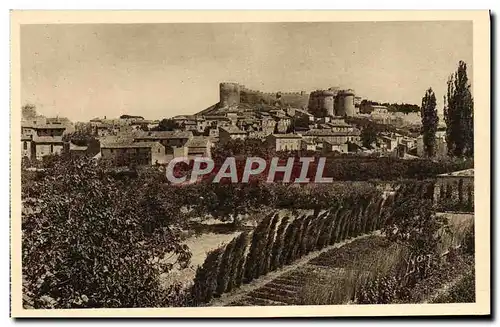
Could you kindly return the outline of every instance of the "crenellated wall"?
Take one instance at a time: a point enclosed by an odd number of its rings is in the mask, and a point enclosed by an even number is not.
[[[337,87],[331,87],[327,90],[319,90],[308,93],[304,91],[298,92],[263,92],[246,88],[245,86],[237,83],[220,83],[220,99],[219,106],[224,108],[230,106],[238,105],[239,103],[276,105],[276,106],[300,108],[308,108],[311,113],[318,116],[351,116],[355,115],[356,111],[354,102],[355,98],[355,93],[353,89],[341,90]]]
[[[298,92],[264,92],[249,89],[242,85],[235,83],[220,83],[220,105],[223,107],[240,103],[255,104],[262,104],[288,106],[300,108],[307,107],[309,100],[309,94],[304,91]]]

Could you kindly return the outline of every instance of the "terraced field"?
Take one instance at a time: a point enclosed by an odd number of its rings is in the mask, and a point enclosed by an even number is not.
[[[366,259],[368,263],[371,257],[382,254],[380,251],[385,251],[391,244],[383,238],[378,236],[371,236],[354,241],[340,248],[333,249],[323,253],[302,266],[292,271],[286,273],[269,282],[261,287],[251,291],[227,305],[232,306],[258,306],[303,305],[312,303],[301,303],[305,287],[315,286],[320,288],[327,283],[344,283],[346,276],[353,273],[364,275],[368,272],[369,268],[359,264],[360,260]],[[344,299],[338,298],[338,302],[348,302],[349,299]]]

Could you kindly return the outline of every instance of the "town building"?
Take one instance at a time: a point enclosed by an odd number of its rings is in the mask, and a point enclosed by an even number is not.
[[[397,139],[394,137],[382,135],[379,138],[380,147],[382,151],[390,152],[395,150],[397,147],[399,143]]]
[[[165,148],[165,152],[168,154],[172,154],[174,152],[174,148],[184,147],[188,141],[194,137],[192,131],[183,131],[178,130],[174,131],[154,131],[144,132],[134,137],[134,142],[158,142],[162,144]]]
[[[75,144],[71,142],[66,142],[64,145],[64,153],[68,154],[71,157],[82,157],[87,155],[88,151],[88,146],[80,146]]]
[[[266,137],[266,141],[267,145],[272,148],[276,151],[296,151],[301,149],[302,136],[295,134],[272,134]]]
[[[321,143],[324,141],[341,144],[348,142],[353,142],[355,143],[360,141],[360,137],[361,133],[356,127],[352,131],[344,132],[338,132],[331,129],[312,129],[303,134],[304,139],[313,141],[317,143]]]
[[[165,147],[159,142],[134,142],[132,143],[110,143],[101,145],[101,156],[102,160],[108,161],[116,166],[120,166],[139,165],[137,166],[147,165],[164,164],[166,161]]]
[[[213,144],[209,137],[201,136],[195,136],[187,142],[185,146],[187,150],[188,157],[204,157],[211,158],[211,151]]]
[[[348,143],[346,142],[343,143],[339,142],[334,142],[326,140],[324,140],[322,146],[322,150],[325,154],[333,152],[346,153],[348,153]]]
[[[223,127],[219,127],[219,140],[220,144],[224,145],[225,144],[232,140],[240,139],[241,140],[245,140],[247,137],[247,132],[246,132],[235,126],[227,126]]]
[[[445,136],[444,134],[438,135],[437,133],[435,141],[435,158],[439,159],[446,158],[448,154],[448,150],[446,141]],[[420,136],[418,136],[415,143],[416,143],[416,152],[417,156],[421,157],[425,157],[426,155],[424,146],[423,137],[421,134]]]
[[[63,135],[66,129],[65,125],[58,123],[47,123],[45,117],[42,119],[28,121],[21,122],[21,131],[22,153],[23,157],[27,157],[29,159],[34,159],[41,160],[44,156],[56,154],[60,154],[63,150]]]
[[[317,150],[316,143],[310,140],[302,139],[301,144],[301,150],[308,151],[315,151]]]

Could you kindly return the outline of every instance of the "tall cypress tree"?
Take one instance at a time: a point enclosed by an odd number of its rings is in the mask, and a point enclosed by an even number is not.
[[[464,155],[469,156],[473,156],[474,145],[473,111],[473,99],[470,90],[470,86],[467,75],[467,66],[465,62],[460,61],[456,72],[449,77],[448,82],[447,94],[445,97],[444,117],[447,126],[446,137],[449,155],[460,157]]]
[[[424,146],[424,150],[425,154],[429,157],[433,157],[435,155],[436,139],[436,133],[439,119],[437,114],[436,103],[436,98],[432,88],[429,88],[422,99],[421,111],[422,127],[423,140]]]

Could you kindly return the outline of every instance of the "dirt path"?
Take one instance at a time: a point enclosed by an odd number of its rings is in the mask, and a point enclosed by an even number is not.
[[[213,299],[207,306],[226,306],[241,299],[251,292],[259,288],[283,275],[306,265],[311,260],[317,257],[321,254],[330,250],[341,247],[356,240],[375,235],[379,235],[381,233],[377,231],[372,233],[359,236],[324,248],[324,249],[312,252],[298,260],[293,264],[284,267],[275,271],[269,273],[255,280],[248,284],[243,285],[233,292],[224,294],[219,298]]]

